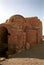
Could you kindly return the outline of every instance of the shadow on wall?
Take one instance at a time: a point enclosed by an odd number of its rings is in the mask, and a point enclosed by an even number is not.
[[[13,55],[12,56],[13,59],[14,57],[17,58],[35,58],[44,59],[44,41],[43,44],[41,44],[37,45],[28,51],[20,52],[22,53],[17,53]]]

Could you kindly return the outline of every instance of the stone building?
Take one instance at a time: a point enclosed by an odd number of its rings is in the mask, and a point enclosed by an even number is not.
[[[19,51],[26,49],[30,49],[30,46],[35,46],[33,45],[41,43],[42,39],[42,23],[39,18],[38,20],[38,17],[30,17],[26,18],[20,15],[15,15],[11,16],[8,20],[7,19],[5,23],[1,24],[0,23],[0,27],[5,26],[3,27],[7,28],[8,32],[10,35],[8,37],[8,42],[9,50],[12,50],[11,52],[14,53],[14,52],[16,48],[16,52],[17,51],[21,50]],[[13,50],[14,49],[14,51]]]
[[[37,44],[41,43],[42,37],[42,23],[39,18],[38,20],[38,17],[32,17],[30,18],[26,18],[27,27],[29,24],[30,24],[32,28],[33,29],[29,31],[30,35],[30,38],[31,44],[32,42],[31,40],[33,40],[33,43],[34,42]],[[32,32],[32,30],[33,30],[33,31]],[[35,41],[36,39],[36,42]]]

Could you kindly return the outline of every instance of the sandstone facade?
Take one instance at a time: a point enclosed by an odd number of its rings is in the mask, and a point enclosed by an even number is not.
[[[40,20],[39,21],[38,17],[24,18],[23,16],[19,15],[14,15],[12,16],[7,20],[6,21],[5,23],[1,24],[0,23],[0,27],[5,26],[3,27],[7,28],[8,32],[10,35],[8,37],[8,42],[9,50],[12,50],[11,52],[13,53],[13,49],[14,49],[14,52],[16,48],[16,52],[20,50],[20,51],[26,49],[28,49],[29,51],[30,47],[31,46],[35,46],[33,45],[41,43],[42,39],[42,24]]]

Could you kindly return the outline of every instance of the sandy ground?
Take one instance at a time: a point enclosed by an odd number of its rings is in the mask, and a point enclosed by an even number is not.
[[[0,65],[44,65],[44,42],[41,43],[43,44],[40,44],[32,48],[28,51],[23,52],[19,53],[17,53],[10,58],[8,59],[3,60],[5,61],[0,62]]]
[[[4,65],[44,65],[44,60],[33,58],[14,58],[16,59],[13,58],[2,62],[1,64]]]

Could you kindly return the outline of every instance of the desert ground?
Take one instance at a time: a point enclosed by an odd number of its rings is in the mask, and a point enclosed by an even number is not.
[[[17,53],[13,55],[12,56],[11,58],[7,59],[3,60],[5,61],[0,61],[0,65],[44,65],[44,41],[42,41],[42,43],[37,45],[30,49],[30,50],[19,53]]]

